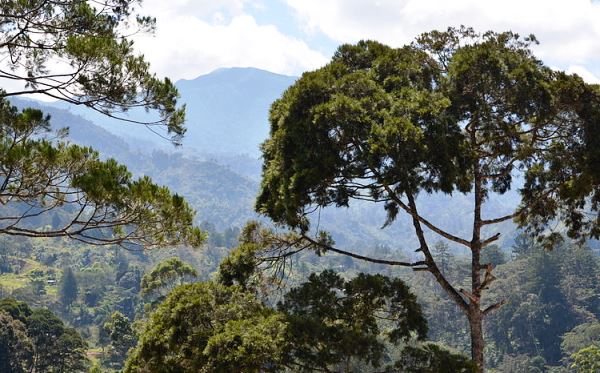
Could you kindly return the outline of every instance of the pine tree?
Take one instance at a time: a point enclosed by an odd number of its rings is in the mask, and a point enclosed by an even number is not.
[[[73,302],[77,299],[78,293],[77,281],[75,276],[71,268],[67,267],[64,272],[62,278],[61,284],[59,292],[60,301],[66,308],[70,307]]]
[[[439,267],[442,274],[446,275],[449,269],[449,265],[452,258],[452,254],[450,253],[449,246],[445,243],[441,241],[438,241],[433,248],[434,253],[439,262]]]

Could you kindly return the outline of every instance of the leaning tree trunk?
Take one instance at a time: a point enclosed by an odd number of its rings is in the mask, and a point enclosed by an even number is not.
[[[472,287],[470,292],[463,289],[457,291],[447,280],[437,266],[427,244],[425,236],[421,226],[415,200],[412,194],[406,193],[415,231],[420,243],[420,250],[425,256],[425,262],[428,266],[427,270],[433,274],[439,284],[465,313],[468,317],[471,334],[471,343],[472,359],[477,367],[477,372],[482,373],[484,369],[484,345],[482,321],[486,311],[481,311],[481,293],[489,281],[486,277],[482,284],[481,275],[480,253],[484,245],[481,239],[481,228],[483,224],[481,216],[482,193],[481,186],[481,179],[477,166],[475,172],[475,201],[473,235],[471,242],[461,242],[470,247],[472,255]],[[486,271],[492,268],[486,267]]]

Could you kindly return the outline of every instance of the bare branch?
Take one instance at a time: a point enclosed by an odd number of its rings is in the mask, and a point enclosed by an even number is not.
[[[489,306],[483,310],[483,315],[487,315],[492,312],[501,307],[508,302],[505,299],[501,301],[496,303]]]

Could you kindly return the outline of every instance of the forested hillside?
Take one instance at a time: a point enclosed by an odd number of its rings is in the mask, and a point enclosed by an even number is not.
[[[163,12],[185,9],[181,27],[199,8],[211,15],[210,24],[194,23],[221,32],[231,24],[255,27],[281,49],[292,46],[317,63],[299,64],[297,52],[276,59],[273,66],[300,65],[304,70],[283,75],[256,68],[219,68],[196,78],[173,80],[151,70],[161,37],[146,58],[137,48],[140,36],[152,36],[161,25],[137,0],[11,0],[0,2],[0,373],[293,373],[325,372],[348,373],[600,373],[600,128],[600,86],[547,64],[536,56],[538,39],[508,31],[480,31],[464,26],[423,32],[402,46],[371,40],[342,43],[326,58],[299,39],[282,36],[279,29],[244,14],[249,4],[171,3]],[[171,56],[185,72],[169,70],[180,79],[200,55],[186,55],[187,49]],[[256,52],[247,36],[234,49],[212,45],[219,53]],[[312,18],[304,32],[325,33]],[[254,12],[266,12],[268,2],[251,2]],[[321,49],[329,44],[317,35]]]

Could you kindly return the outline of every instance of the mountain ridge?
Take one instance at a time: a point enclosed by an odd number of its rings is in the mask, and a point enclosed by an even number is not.
[[[186,134],[183,140],[184,152],[246,154],[257,159],[260,154],[258,145],[267,138],[269,129],[268,116],[270,104],[282,94],[297,78],[250,67],[222,68],[189,80],[185,79],[178,80],[175,84],[181,95],[178,103],[186,105]],[[135,128],[136,124],[129,124],[88,109],[84,106],[78,106],[59,101],[42,103],[43,105],[63,109],[90,121],[127,141],[132,146],[144,151],[150,144],[166,152],[173,152],[173,147],[163,138],[169,136],[163,128]],[[125,118],[139,121],[155,121],[157,116],[138,107],[122,114]],[[142,142],[144,146],[138,146],[137,142]]]

